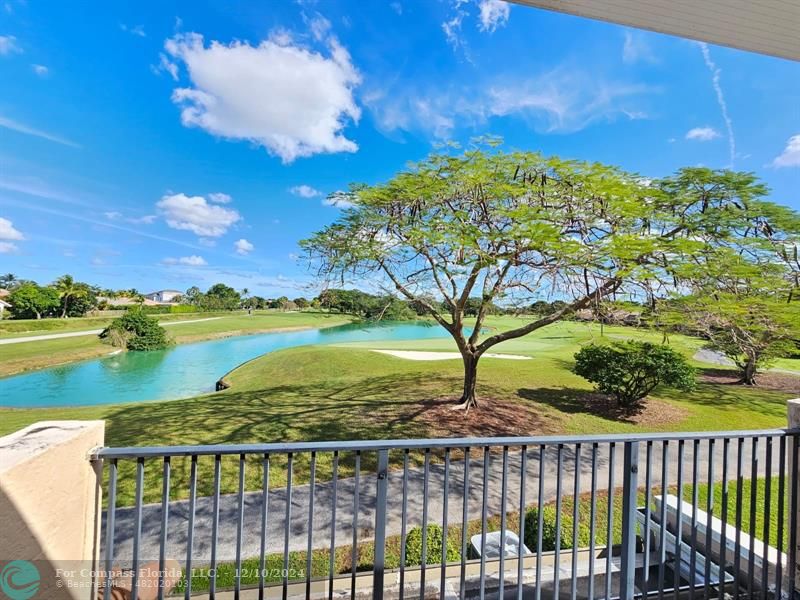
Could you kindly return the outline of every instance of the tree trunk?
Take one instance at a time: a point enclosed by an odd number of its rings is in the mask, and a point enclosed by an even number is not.
[[[464,383],[463,392],[458,407],[468,411],[470,408],[477,407],[478,403],[475,391],[476,389],[478,356],[469,352],[462,353],[462,357],[464,366]]]
[[[742,373],[741,383],[748,385],[756,385],[756,360],[753,358],[748,358],[743,370]]]
[[[64,302],[63,310],[62,311],[61,318],[66,318],[68,306],[68,297],[65,297]]]

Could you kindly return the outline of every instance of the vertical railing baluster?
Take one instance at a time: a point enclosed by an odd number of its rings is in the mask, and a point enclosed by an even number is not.
[[[735,523],[736,535],[734,547],[734,575],[735,579],[734,598],[738,600],[740,594],[741,580],[741,539],[742,517],[742,505],[743,483],[744,476],[743,467],[743,450],[745,439],[740,437],[737,444],[737,472],[735,514]]]
[[[401,513],[401,536],[399,588],[399,599],[403,600],[405,593],[405,573],[406,551],[407,527],[408,484],[409,466],[409,449],[404,449],[403,454],[402,502]]]
[[[561,543],[561,528],[562,520],[561,518],[563,486],[562,470],[563,464],[563,444],[557,444],[556,474],[556,511],[555,534],[554,568],[553,583],[553,598],[559,598],[560,586],[560,565]]]
[[[287,455],[287,480],[285,498],[284,527],[284,544],[282,578],[282,596],[283,600],[287,600],[288,594],[289,558],[289,550],[291,527],[291,519],[293,464],[293,453],[289,452]]]
[[[331,487],[332,489],[331,508],[331,532],[329,562],[328,587],[328,596],[329,600],[333,600],[333,591],[335,570],[336,546],[336,521],[338,490],[338,475],[339,455],[339,451],[333,451]]]
[[[265,591],[267,540],[269,489],[270,455],[265,453],[262,460],[262,482],[261,515],[260,556],[259,554],[259,600],[263,600]]]
[[[469,481],[470,447],[464,448],[464,470],[463,489],[462,508],[461,531],[461,559],[460,570],[459,597],[464,599],[466,584],[466,564],[468,536],[467,524],[468,522],[468,514],[469,494],[470,488]]]
[[[360,476],[361,454],[360,450],[355,452],[355,464],[353,502],[352,536],[351,559],[351,598],[355,597],[357,578],[356,578],[358,563],[358,549],[357,545],[358,539],[358,522],[360,494]]]
[[[133,542],[132,572],[132,579],[131,600],[137,600],[139,591],[139,562],[140,546],[142,530],[142,501],[144,482],[144,457],[138,457],[136,464],[136,481]]]
[[[587,596],[589,600],[594,600],[596,549],[596,520],[597,498],[597,459],[599,446],[596,442],[592,444],[591,464],[590,517],[589,561],[588,580],[588,587]]]
[[[185,600],[190,600],[192,592],[192,562],[195,514],[196,510],[197,482],[197,465],[198,457],[196,454],[191,456],[190,479],[189,486],[190,490],[189,503],[189,518],[187,530],[186,557],[186,570],[185,575],[186,583],[184,593]]]
[[[720,557],[719,561],[720,569],[720,573],[719,600],[724,600],[726,583],[725,582],[727,567],[727,546],[728,542],[727,529],[729,494],[729,475],[728,473],[730,438],[723,438],[723,452],[721,494],[721,524]]]
[[[428,501],[429,479],[430,455],[430,450],[428,447],[424,452],[423,484],[422,503],[423,501],[422,514],[422,534],[421,555],[420,578],[420,600],[424,600],[425,594],[426,573],[427,565]]]
[[[788,567],[787,593],[794,595],[797,587],[796,574],[797,544],[798,544],[797,531],[799,524],[797,519],[798,505],[798,447],[800,446],[797,433],[792,433],[791,438],[790,450],[791,452],[789,490],[790,497],[789,530]]]
[[[307,544],[305,580],[306,584],[306,597],[310,597],[311,593],[312,563],[313,538],[314,530],[314,514],[316,475],[316,463],[317,459],[316,452],[312,451],[310,456],[311,464],[310,463],[309,504],[307,529],[308,531]]]
[[[678,440],[677,470],[677,496],[676,527],[675,535],[676,539],[674,577],[674,587],[673,592],[676,600],[679,600],[680,590],[680,574],[682,562],[683,500],[683,478],[684,456],[684,440]],[[692,579],[688,584],[693,585],[693,581],[694,574],[689,574]]]
[[[221,455],[218,454],[214,456],[214,493],[212,503],[212,520],[211,543],[209,595],[210,600],[214,600],[216,593],[217,565],[217,555],[219,528],[219,513],[221,478]]]
[[[382,600],[384,589],[385,554],[388,480],[388,450],[378,450],[377,458],[376,501],[374,548],[373,585],[373,600]],[[310,597],[310,588],[308,588],[307,596]]]
[[[666,563],[666,534],[667,506],[669,463],[669,442],[665,439],[662,443],[661,474],[661,499],[659,515],[659,575],[658,594],[659,600],[663,600],[666,586],[666,575],[665,571]]]
[[[764,468],[764,475],[765,483],[763,504],[764,508],[763,545],[765,556],[763,562],[763,569],[761,575],[762,600],[767,600],[767,595],[769,584],[769,559],[768,550],[770,546],[770,527],[771,523],[770,519],[771,505],[771,465],[772,459],[773,439],[770,435],[765,438],[766,450]],[[776,562],[780,563],[780,556]]]
[[[106,533],[105,550],[105,571],[103,579],[103,596],[104,600],[111,600],[111,584],[114,555],[115,529],[116,501],[118,466],[117,459],[111,459],[109,465],[109,483],[107,503]]]
[[[756,529],[757,507],[757,499],[758,457],[757,451],[758,447],[758,437],[751,438],[751,466],[750,499],[750,516],[749,531],[750,541],[748,563],[748,594],[752,600],[756,591],[755,586],[755,545]],[[767,559],[765,555],[764,559],[765,563]]]
[[[440,599],[444,600],[446,581],[446,574],[448,539],[448,511],[449,489],[450,465],[450,448],[445,448],[445,460],[443,482],[443,499],[442,522],[442,549],[440,579]]]
[[[612,586],[612,561],[613,541],[614,505],[615,453],[615,442],[609,442],[609,464],[608,487],[607,502],[608,500],[607,513],[607,532],[606,547],[605,598],[611,598]]]
[[[692,449],[692,512],[691,517],[690,556],[690,571],[692,579],[689,590],[689,599],[694,600],[695,596],[696,581],[697,537],[697,527],[699,498],[698,481],[698,457],[700,445],[700,440],[694,439]]]
[[[575,444],[573,495],[573,516],[572,539],[571,589],[571,600],[576,600],[577,596],[577,575],[578,553],[579,541],[578,536],[579,528],[578,528],[580,516],[579,512],[580,500],[581,443]]]
[[[171,468],[169,456],[165,456],[163,460],[162,487],[161,516],[161,527],[159,547],[159,565],[158,588],[158,600],[163,600],[164,594],[164,579],[166,564],[166,551],[168,535],[169,504],[170,492]]]
[[[776,587],[775,598],[782,599],[783,571],[783,562],[781,557],[785,550],[784,537],[785,501],[786,488],[785,487],[785,475],[786,463],[785,459],[786,449],[786,435],[779,435],[779,442],[778,492],[778,508],[777,527],[776,546],[778,553],[778,560],[776,566]]]
[[[524,558],[523,548],[525,544],[525,528],[526,506],[526,483],[527,461],[527,446],[523,445],[521,448],[520,467],[520,484],[519,507],[519,539],[518,552],[517,575],[517,600],[522,600],[523,596],[523,580]]]
[[[539,462],[538,483],[537,506],[538,510],[537,519],[536,567],[535,600],[541,600],[541,585],[542,557],[543,529],[544,493],[545,463],[546,445],[539,445]]]
[[[622,541],[620,563],[621,567],[620,580],[620,600],[632,600],[635,593],[636,539],[636,517],[638,484],[639,442],[625,442],[624,448],[623,465]]]
[[[499,576],[499,584],[498,595],[501,599],[504,595],[505,573],[505,549],[506,527],[507,480],[508,476],[508,446],[503,446],[502,467],[501,490],[501,501],[500,512],[501,510],[500,543]]]
[[[234,600],[239,600],[241,589],[242,557],[243,530],[244,524],[244,498],[246,458],[245,454],[240,454],[239,459],[238,486],[237,509],[237,526],[235,558]]]
[[[708,463],[706,521],[705,558],[704,582],[705,583],[703,600],[709,600],[711,597],[711,589],[710,585],[711,571],[712,545],[713,541],[712,530],[712,520],[715,515],[714,509],[715,503],[715,489],[714,452],[715,440],[712,438],[708,440]],[[724,581],[723,577],[720,581],[720,584]]]
[[[490,447],[485,445],[483,459],[482,502],[481,525],[480,580],[480,600],[484,600],[485,596],[486,551],[487,524],[489,471],[490,463]]]
[[[643,534],[643,548],[644,552],[643,571],[643,587],[646,591],[649,587],[650,553],[650,523],[651,519],[652,465],[652,441],[646,441],[646,460],[645,483],[645,522]]]

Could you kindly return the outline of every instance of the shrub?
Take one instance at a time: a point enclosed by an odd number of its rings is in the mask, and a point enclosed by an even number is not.
[[[625,342],[616,342],[610,345],[589,344],[575,354],[575,372],[596,385],[598,392],[615,396],[620,406],[628,408],[636,407],[657,385],[664,384],[685,391],[693,390],[695,383],[695,370],[690,366],[682,355],[668,346],[630,340]]]
[[[164,328],[159,325],[157,320],[145,314],[140,310],[134,309],[129,311],[124,315],[112,321],[110,325],[101,332],[100,338],[108,340],[113,346],[126,348],[130,350],[141,351],[163,349],[171,344]]]
[[[422,527],[416,527],[407,533],[405,548],[405,566],[409,567],[422,565]],[[427,529],[426,564],[440,564],[442,552],[443,530],[438,524],[428,524]],[[461,557],[459,545],[452,535],[448,535],[447,546],[447,562],[461,561]]]
[[[552,551],[556,549],[556,520],[557,514],[555,505],[547,505],[542,510],[542,551]],[[525,523],[524,542],[526,547],[532,551],[537,551],[538,545],[538,531],[539,511],[537,506],[528,510],[525,515]],[[562,510],[561,519],[560,549],[572,549],[573,529],[573,520],[571,511]],[[578,522],[578,542],[579,546],[589,545],[590,531],[586,524]]]

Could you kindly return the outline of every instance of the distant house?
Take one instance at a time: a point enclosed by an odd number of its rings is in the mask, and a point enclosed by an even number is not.
[[[0,288],[0,299],[4,298],[10,295],[11,293],[10,291],[6,289]]]
[[[175,290],[160,290],[144,295],[145,299],[158,303],[175,303],[179,297],[183,295],[183,292]]]
[[[2,319],[4,315],[5,310],[11,308],[11,304],[3,300],[0,300],[0,319]]]

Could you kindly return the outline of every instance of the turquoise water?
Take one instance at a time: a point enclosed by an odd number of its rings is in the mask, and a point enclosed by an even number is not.
[[[327,344],[358,341],[401,340],[446,337],[447,333],[442,327],[413,323],[409,324],[349,325],[325,329],[241,336],[177,346],[163,351],[121,353],[110,357],[51,368],[27,374],[0,379],[0,405],[8,407],[59,407],[184,398],[213,391],[217,380],[240,364],[268,352],[290,347],[312,344]]]

